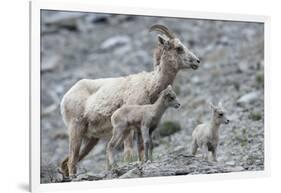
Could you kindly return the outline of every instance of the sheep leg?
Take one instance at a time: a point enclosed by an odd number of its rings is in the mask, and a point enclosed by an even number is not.
[[[142,137],[141,138],[140,151],[140,155],[142,161],[144,158],[144,145]]]
[[[63,174],[64,177],[69,177],[68,162],[69,159],[68,156],[61,162],[60,167],[60,169]]]
[[[212,159],[215,163],[217,160],[216,152],[216,148],[213,148],[211,152],[212,158]]]
[[[90,151],[92,150],[99,140],[98,138],[91,138],[88,140],[87,141],[84,146],[83,146],[79,155],[79,161],[80,161],[89,154]]]
[[[122,129],[116,128],[110,141],[108,142],[106,151],[107,153],[107,169],[110,170],[114,164],[115,166],[116,164],[114,159],[113,150],[124,141],[125,136]]]
[[[124,161],[129,162],[133,161],[133,144],[134,132],[135,131],[131,130],[129,135],[125,138],[124,143]]]
[[[106,151],[107,157],[107,170],[110,170],[115,161],[114,162],[113,149],[114,148],[116,141],[116,136],[112,136],[111,140],[108,142]]]
[[[82,149],[79,155],[79,160],[77,161],[81,161],[93,148],[97,143],[99,139],[95,138],[92,138],[88,140]],[[62,162],[61,161],[60,168],[64,176],[67,177],[69,176],[68,165],[67,166],[69,158],[70,157],[66,157]]]
[[[149,129],[146,127],[142,127],[141,130],[143,140],[144,148],[144,160],[145,162],[149,160],[148,151],[150,147],[150,142]]]
[[[154,128],[155,127],[149,129],[149,144],[150,142],[149,151],[149,158],[152,162],[153,155],[152,157],[153,149],[152,134],[152,132],[156,129]]]
[[[152,138],[150,134],[149,139],[149,158],[152,162],[152,155],[153,147]]]
[[[85,127],[83,123],[76,123],[70,126],[69,145],[69,150],[68,167],[69,175],[70,177],[74,177],[76,173],[76,166],[79,160],[79,153],[82,142],[83,135],[85,132],[86,127]]]
[[[143,145],[141,144],[143,144],[141,134],[141,132],[137,132],[136,139],[137,137],[137,143],[138,157],[138,161],[141,161],[142,159],[142,152],[143,154],[142,149]]]
[[[209,154],[208,148],[206,144],[203,144],[201,148],[202,150],[202,157],[204,160],[208,160],[208,152]]]
[[[195,139],[192,139],[191,152],[191,153],[194,157],[196,153],[198,148],[198,144],[197,144]]]

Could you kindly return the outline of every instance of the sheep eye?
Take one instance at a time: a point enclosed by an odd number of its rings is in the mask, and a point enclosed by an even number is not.
[[[219,113],[219,116],[222,117],[223,115],[223,113]]]
[[[177,47],[176,49],[178,53],[182,53],[183,52],[183,48],[181,47]]]
[[[175,99],[175,97],[171,96],[169,98],[170,102],[171,101]]]

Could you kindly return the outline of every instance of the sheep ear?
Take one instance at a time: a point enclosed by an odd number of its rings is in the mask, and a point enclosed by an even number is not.
[[[163,45],[164,47],[164,49],[169,50],[171,47],[171,42],[169,41],[170,40],[165,37],[166,36],[159,35],[158,34],[158,39],[159,43]]]
[[[165,43],[166,41],[167,43],[167,40],[164,36],[160,35],[158,35],[158,40],[160,44],[164,45]]]
[[[218,104],[218,107],[223,108],[223,105],[221,100]]]

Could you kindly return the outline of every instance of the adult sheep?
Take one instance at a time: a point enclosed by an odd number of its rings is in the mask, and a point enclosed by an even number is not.
[[[185,69],[197,69],[200,62],[198,58],[185,46],[181,42],[176,36],[163,25],[153,25],[149,30],[159,32],[164,35],[158,35],[158,39],[159,45],[158,56],[160,60],[156,63],[157,67],[151,72],[144,72],[127,76],[115,78],[93,79],[83,79],[77,82],[64,96],[61,102],[61,112],[65,124],[69,131],[69,156],[65,158],[61,164],[61,170],[65,176],[73,177],[76,173],[76,165],[81,160],[89,153],[101,138],[109,138],[112,134],[112,127],[110,119],[112,114],[125,103],[129,105],[136,104],[140,105],[154,103],[157,99],[160,92],[166,88],[169,84],[173,84],[174,79],[179,71]],[[130,149],[130,137],[124,144],[126,149]],[[83,140],[85,145],[80,149]]]

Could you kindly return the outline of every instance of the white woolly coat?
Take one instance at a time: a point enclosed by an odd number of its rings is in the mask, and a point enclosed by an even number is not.
[[[94,79],[96,80],[85,79],[78,81],[65,95],[61,103],[61,110],[65,124],[68,126],[73,121],[80,121],[85,118],[89,122],[89,126],[87,135],[90,137],[101,137],[110,136],[112,128],[110,121],[110,118],[114,111],[121,107],[124,104],[151,104],[152,91],[157,84],[158,74],[154,71],[152,72],[144,72],[137,74],[116,78]],[[78,120],[71,120],[75,117]]]

